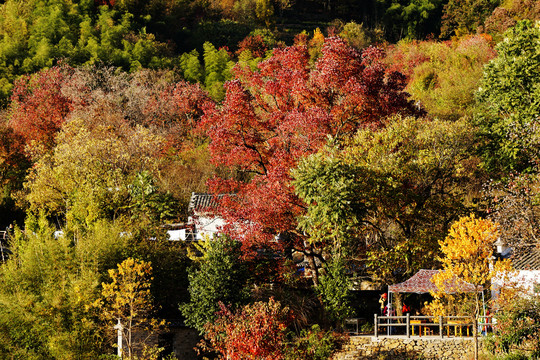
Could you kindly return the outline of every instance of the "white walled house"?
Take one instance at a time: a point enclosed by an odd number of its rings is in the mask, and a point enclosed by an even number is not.
[[[540,250],[536,247],[528,247],[530,248],[523,249],[518,253],[512,254],[511,259],[513,266],[517,273],[513,276],[511,280],[516,283],[529,295],[536,295],[540,294]]]
[[[217,215],[216,212],[218,204],[214,195],[201,193],[192,193],[188,209],[188,220],[187,225],[184,225],[182,229],[173,229],[166,231],[169,235],[169,240],[174,241],[188,241],[201,240],[207,237],[211,238],[217,235],[222,227],[226,224],[223,218]]]
[[[540,250],[535,246],[524,247],[516,251],[512,249],[502,246],[501,242],[497,242],[497,257],[505,259],[510,259],[515,271],[513,275],[508,279],[511,286],[516,286],[522,289],[524,294],[533,295],[540,295]],[[494,282],[495,289],[503,285],[500,280]]]
[[[188,223],[195,227],[193,232],[196,240],[200,240],[207,236],[212,237],[216,235],[226,224],[225,220],[216,214],[217,206],[216,197],[211,194],[192,193],[192,195],[188,209],[189,216],[188,219]]]

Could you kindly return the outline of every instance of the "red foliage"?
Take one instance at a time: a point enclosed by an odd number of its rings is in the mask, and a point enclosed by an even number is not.
[[[241,54],[245,50],[250,50],[253,56],[257,58],[257,57],[261,58],[265,57],[266,51],[270,50],[269,49],[261,35],[257,35],[255,36],[248,36],[241,41],[238,45],[238,49],[236,52],[237,55]]]
[[[72,106],[71,101],[61,93],[62,86],[68,78],[73,69],[63,66],[45,70],[33,75],[25,76],[16,81],[11,99],[9,124],[15,134],[21,136],[26,144],[34,142],[47,148],[53,148],[55,135],[60,129]]]
[[[101,6],[106,5],[110,7],[113,7],[115,4],[116,0],[94,0],[94,4],[97,6]]]
[[[271,58],[259,64],[259,71],[252,71],[245,67],[235,67],[235,79],[226,84],[226,97],[222,105],[209,108],[205,113],[203,125],[211,139],[210,149],[215,163],[237,169],[249,176],[249,182],[216,179],[210,184],[214,192],[237,194],[223,199],[223,212],[226,219],[235,226],[229,230],[242,239],[247,246],[264,242],[271,245],[279,245],[273,239],[279,233],[295,234],[297,217],[303,213],[304,205],[296,196],[290,184],[290,169],[295,167],[299,158],[315,152],[331,138],[338,141],[355,133],[361,127],[377,128],[383,126],[383,118],[393,113],[420,114],[402,90],[406,84],[404,76],[396,72],[387,72],[381,61],[384,54],[381,49],[369,48],[361,54],[338,38],[327,38],[324,44],[321,55],[312,68],[309,62],[310,56],[306,46],[297,45],[282,49],[275,49]],[[302,234],[296,234],[296,240],[301,240]]]
[[[283,360],[283,347],[285,343],[286,330],[289,320],[288,310],[282,308],[280,304],[271,298],[268,302],[259,302],[245,306],[234,314],[220,302],[221,310],[216,321],[205,325],[206,337],[209,341],[210,348],[219,352],[228,360],[243,360],[247,359],[268,360]]]
[[[177,83],[169,86],[159,92],[153,93],[149,90],[147,95],[149,99],[142,110],[142,112],[145,118],[144,125],[159,128],[166,132],[170,147],[177,148],[182,144],[185,144],[187,139],[194,134],[193,130],[197,128],[199,120],[203,114],[203,109],[207,102],[213,102],[208,95],[198,84],[191,84],[187,82],[181,81]]]
[[[21,180],[25,171],[29,165],[24,153],[24,143],[21,137],[13,133],[13,130],[4,124],[0,124],[0,139],[3,139],[0,143],[0,185],[2,185],[6,182],[16,183],[17,179]]]
[[[415,68],[425,62],[430,61],[430,56],[426,53],[422,47],[423,44],[428,42],[413,41],[406,45],[390,46],[388,49],[386,62],[391,69],[398,71],[404,74],[408,77],[412,76]]]
[[[84,118],[87,122],[111,120],[106,114],[117,114],[116,119],[131,125],[143,125],[167,137],[172,147],[178,148],[188,139],[203,113],[203,108],[206,102],[211,100],[200,86],[184,82],[172,83],[163,79],[163,73],[144,71],[131,75],[114,73],[114,69],[105,68],[83,69],[74,69],[67,66],[61,66],[45,70],[31,76],[24,77],[16,82],[9,108],[9,125],[13,130],[14,134],[22,138],[25,144],[33,143],[37,145],[42,145],[44,150],[53,149],[55,136],[70,115]]]

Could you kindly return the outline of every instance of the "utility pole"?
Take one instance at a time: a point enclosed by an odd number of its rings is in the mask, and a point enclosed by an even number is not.
[[[117,347],[118,347],[117,351],[117,355],[119,359],[122,359],[122,354],[123,340],[122,336],[123,332],[123,327],[121,323],[120,318],[118,318],[118,323],[114,327],[117,331]]]

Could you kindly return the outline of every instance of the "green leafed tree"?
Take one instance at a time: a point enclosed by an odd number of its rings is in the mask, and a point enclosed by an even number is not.
[[[294,173],[294,185],[297,193],[308,205],[307,212],[299,221],[300,229],[306,232],[311,242],[320,246],[331,246],[340,245],[350,250],[349,259],[366,259],[375,277],[386,282],[401,280],[403,275],[410,275],[419,269],[433,266],[438,249],[438,242],[452,220],[456,218],[472,205],[467,196],[475,190],[475,182],[478,161],[471,157],[473,135],[465,122],[430,121],[423,119],[395,117],[388,121],[387,127],[379,131],[361,130],[353,140],[341,149],[331,146],[301,161]]]
[[[183,72],[184,79],[190,82],[195,83],[197,82],[202,83],[204,79],[204,68],[201,63],[199,59],[199,54],[197,50],[192,50],[191,52],[182,54],[180,58],[180,65]]]
[[[324,264],[324,273],[321,275],[317,289],[329,319],[341,326],[344,319],[352,317],[354,314],[351,304],[351,289],[352,285],[349,277],[347,273],[347,267],[346,258],[337,251],[333,251],[330,259]]]
[[[526,20],[520,22],[505,33],[505,39],[496,46],[498,56],[485,66],[484,75],[477,93],[477,100],[479,108],[476,120],[484,140],[483,147],[484,157],[488,168],[495,170],[524,170],[531,167],[539,157],[540,134],[538,130],[540,107],[540,70],[540,24]]]
[[[231,60],[229,55],[225,49],[216,49],[210,42],[204,42],[204,53],[203,53],[205,69],[205,86],[210,95],[215,99],[222,99],[225,94],[225,89],[223,86],[224,82],[232,77],[230,70],[234,64]]]
[[[248,299],[247,284],[248,275],[247,270],[241,259],[240,243],[225,237],[221,237],[214,239],[206,239],[196,245],[197,253],[192,256],[195,261],[195,265],[189,275],[189,285],[190,301],[179,306],[185,319],[186,324],[195,328],[200,332],[204,333],[204,325],[216,318],[216,313],[219,309],[219,302],[234,306],[244,303]]]
[[[218,49],[210,42],[203,43],[203,53],[201,58],[199,52],[195,50],[185,53],[180,56],[180,65],[185,79],[190,82],[198,82],[204,85],[205,89],[214,100],[223,100],[225,93],[224,82],[232,77],[231,69],[234,65],[230,55],[225,48]]]
[[[426,35],[438,33],[438,28],[440,24],[440,16],[443,2],[439,0],[380,0],[379,2],[384,9],[384,21],[386,29],[386,34],[388,39],[399,40],[404,38],[413,39],[425,37]]]

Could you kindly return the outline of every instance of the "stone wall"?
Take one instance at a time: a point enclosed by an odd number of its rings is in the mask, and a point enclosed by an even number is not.
[[[474,358],[474,342],[472,338],[424,338],[417,337],[413,338],[399,337],[381,337],[377,338],[370,336],[352,336],[342,350],[333,357],[333,360],[384,359],[398,360],[421,359],[429,360],[442,359],[468,360]],[[482,342],[479,338],[479,344],[480,352],[482,349]]]

